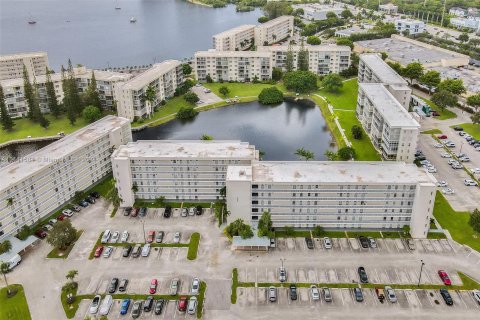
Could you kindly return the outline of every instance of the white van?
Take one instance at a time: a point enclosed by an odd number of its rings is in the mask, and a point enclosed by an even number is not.
[[[102,244],[104,244],[108,242],[111,236],[111,231],[109,230],[105,230],[105,231],[102,236],[101,241]]]
[[[141,256],[144,257],[148,257],[150,250],[150,243],[149,245],[148,243],[144,245],[142,249]]]
[[[9,265],[9,270],[11,270],[15,267],[20,264],[22,260],[20,256],[21,255],[16,254],[8,261],[7,262]]]
[[[100,306],[99,313],[101,315],[108,315],[109,312],[113,303],[113,299],[111,295],[106,295],[102,302]]]

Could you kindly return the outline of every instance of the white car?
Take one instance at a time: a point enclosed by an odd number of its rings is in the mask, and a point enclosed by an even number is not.
[[[475,174],[479,174],[480,172],[480,168],[471,168],[471,172]]]
[[[420,162],[421,165],[426,165],[430,164],[429,160],[423,160],[421,161]]]
[[[461,169],[464,167],[460,164],[456,163],[452,165],[452,168],[455,169]]]
[[[387,297],[390,302],[395,303],[397,302],[397,298],[395,293],[393,289],[389,286],[385,286],[385,293]]]
[[[472,293],[473,296],[476,301],[480,304],[480,290],[473,290]]]
[[[128,231],[125,230],[122,234],[121,238],[121,242],[127,242],[129,237],[129,235]]]
[[[111,236],[111,234],[110,230],[106,230],[103,234],[101,239],[101,243],[104,244],[108,242]]]
[[[323,241],[324,243],[324,247],[327,249],[331,249],[332,247],[332,243],[330,238],[328,237],[324,237]]]
[[[200,284],[200,282],[198,278],[193,278],[191,290],[192,295],[196,295],[199,294]]]
[[[106,295],[102,302],[99,310],[99,314],[102,315],[108,315],[109,312],[113,303],[113,299],[111,295]]]
[[[319,300],[320,298],[320,292],[317,286],[313,285],[309,288],[311,288],[311,292],[312,300]]]
[[[470,162],[470,158],[466,156],[464,157],[459,158],[460,162]]]
[[[187,313],[191,315],[194,315],[196,313],[197,305],[197,298],[193,296],[188,300],[187,311]]]
[[[90,314],[96,314],[98,311],[100,304],[101,300],[101,296],[100,295],[96,295],[93,299],[91,303],[90,308],[89,310]]]
[[[433,147],[438,148],[443,148],[443,145],[441,143],[437,143],[433,145],[435,146]]]
[[[454,190],[450,188],[445,188],[447,189],[443,189],[442,192],[442,193],[447,195],[452,194],[454,194]]]
[[[176,232],[174,235],[173,243],[179,243],[180,241],[181,236],[180,232]]]
[[[451,159],[449,161],[448,159],[448,164],[451,165],[455,164],[459,164],[459,162],[457,160]]]
[[[447,153],[442,153],[441,156],[443,158],[451,158],[451,154]]]
[[[438,186],[436,187],[447,187],[448,185],[449,184],[445,181],[438,181],[436,185]]]
[[[73,215],[73,214],[72,210],[68,209],[66,209],[62,211],[62,214],[68,217],[74,216]]]
[[[465,179],[464,182],[465,185],[468,186],[478,186],[477,182],[474,181],[470,179]]]
[[[111,254],[112,253],[114,248],[111,246],[107,246],[104,251],[103,253],[103,257],[105,258],[109,258]]]
[[[430,173],[436,173],[437,172],[436,168],[432,167],[434,168],[431,167],[426,170]]]
[[[119,240],[120,236],[120,232],[119,231],[115,231],[112,235],[111,239],[110,240],[111,243],[115,243]]]

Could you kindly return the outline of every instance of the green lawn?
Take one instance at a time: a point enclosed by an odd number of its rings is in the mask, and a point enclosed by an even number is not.
[[[343,82],[343,87],[336,93],[332,93],[322,89],[316,92],[318,94],[324,96],[335,109],[342,109],[351,110],[355,111],[356,107],[358,91],[358,84],[357,79],[353,79],[348,81]]]
[[[465,132],[466,132],[476,139],[476,140],[480,140],[480,124],[467,123],[463,123],[463,124],[458,125],[463,128]],[[452,128],[455,126],[451,126]]]
[[[197,257],[198,248],[200,240],[200,235],[198,232],[194,232],[191,236],[190,240],[189,247],[187,255],[187,259],[190,260],[195,260]]]
[[[144,125],[145,123],[149,122],[168,116],[177,112],[180,108],[184,107],[195,106],[185,101],[182,95],[179,97],[174,97],[168,100],[166,104],[162,106],[159,106],[157,111],[153,113],[153,115],[149,118],[138,121],[132,122],[132,127],[136,127]]]
[[[436,111],[441,115],[437,117],[434,118],[441,120],[443,120],[455,118],[458,116],[453,112],[451,111],[446,108],[442,111],[440,107],[439,107],[431,101],[427,99],[423,98],[420,99],[423,99],[431,108],[431,109]]]
[[[437,191],[434,209],[434,216],[443,229],[447,229],[450,233],[454,240],[462,244],[466,244],[475,250],[480,251],[480,234],[473,230],[468,223],[470,215],[470,212],[458,212],[453,209],[443,195]]]
[[[275,86],[283,91],[283,86],[278,85],[266,84],[256,83],[258,84],[248,83],[230,83],[227,82],[223,83],[205,83],[203,86],[211,90],[220,97],[223,98],[223,95],[219,93],[219,87],[226,86],[231,92],[226,96],[231,98],[236,96],[243,97],[253,96],[257,97],[261,91],[265,88],[269,88]]]
[[[72,126],[66,116],[63,116],[56,120],[52,115],[46,115],[46,117],[50,122],[50,126],[46,129],[42,128],[38,123],[35,123],[26,118],[18,119],[14,120],[15,124],[14,130],[11,132],[7,132],[0,128],[0,143],[6,142],[12,140],[19,139],[23,139],[30,135],[34,138],[49,136],[55,136],[60,132],[71,133],[89,124],[82,118],[78,118],[75,124]]]
[[[421,134],[442,134],[442,131],[439,129],[436,128],[434,129],[423,131],[422,130]]]
[[[0,320],[12,320],[16,319],[27,320],[31,319],[29,309],[23,288],[24,287],[18,284],[13,284],[9,286],[11,290],[17,290],[17,293],[12,298],[7,298],[7,288],[0,289]]]

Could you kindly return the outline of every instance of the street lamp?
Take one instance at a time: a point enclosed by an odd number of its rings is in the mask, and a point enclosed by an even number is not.
[[[461,145],[459,153],[463,152],[462,151],[463,146],[464,142],[462,140]]]
[[[146,240],[145,228],[144,224],[144,220],[141,220],[142,224],[143,232],[144,240],[145,245],[147,241]]]
[[[420,285],[421,279],[423,268],[425,264],[423,261],[424,260],[419,260],[421,261],[421,265],[419,277],[418,282],[418,288]]]
[[[284,268],[284,261],[286,261],[286,258],[280,258],[281,262],[281,266],[283,270]]]

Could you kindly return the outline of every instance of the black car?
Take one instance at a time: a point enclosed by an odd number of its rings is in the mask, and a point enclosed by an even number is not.
[[[89,202],[87,203],[94,204],[95,202],[95,198],[94,198],[90,196],[89,196],[83,200],[87,202]]]
[[[416,160],[421,161],[426,160],[426,157],[423,155],[418,155],[420,156],[416,156],[415,159]]]
[[[110,283],[109,287],[108,288],[108,293],[113,294],[117,289],[119,283],[119,279],[117,278],[113,278]]]
[[[290,299],[293,300],[297,300],[297,287],[294,285],[290,285]]]
[[[464,129],[463,128],[459,126],[455,126],[454,129],[456,131],[463,131]]]
[[[358,270],[358,272],[361,283],[368,283],[368,277],[364,268],[365,267],[359,267]]]
[[[356,301],[358,302],[362,302],[364,298],[363,299],[363,294],[361,288],[354,288],[353,291],[355,298]]]
[[[160,299],[156,301],[154,311],[155,315],[160,315],[162,312],[163,308],[165,304],[165,300],[164,299]]]
[[[123,252],[123,257],[129,257],[130,254],[132,250],[132,246],[128,245],[129,246],[124,247]]]
[[[139,216],[141,217],[145,217],[147,212],[147,208],[145,207],[141,207],[139,211]]]
[[[447,289],[440,289],[440,293],[444,300],[447,305],[453,305],[453,300]]]
[[[172,208],[171,206],[166,206],[164,213],[164,217],[167,218],[169,218],[171,216]]]
[[[84,200],[82,200],[77,204],[80,206],[86,208],[84,207],[88,207],[89,203]]]
[[[132,309],[132,313],[131,314],[134,319],[139,317],[141,313],[142,305],[142,301],[136,301],[133,305]]]
[[[121,292],[125,292],[128,285],[129,281],[128,279],[122,279],[119,286],[118,290]]]
[[[124,216],[129,216],[132,210],[132,208],[130,207],[128,207],[124,209]]]
[[[95,191],[96,192],[92,192],[91,191],[90,196],[95,198],[96,199],[100,198],[100,194],[99,193]]]
[[[143,307],[143,311],[146,312],[150,312],[153,306],[154,300],[153,296],[148,296],[146,300],[144,302]]]
[[[162,231],[158,231],[156,236],[155,241],[157,243],[162,243],[163,241],[164,236],[164,232]]]
[[[308,249],[314,249],[314,244],[312,238],[308,237],[305,237],[305,241]]]
[[[202,215],[203,211],[203,208],[201,206],[197,206],[196,209],[196,215]]]
[[[369,242],[367,237],[361,236],[359,237],[359,241],[360,243],[362,248],[369,248]]]

